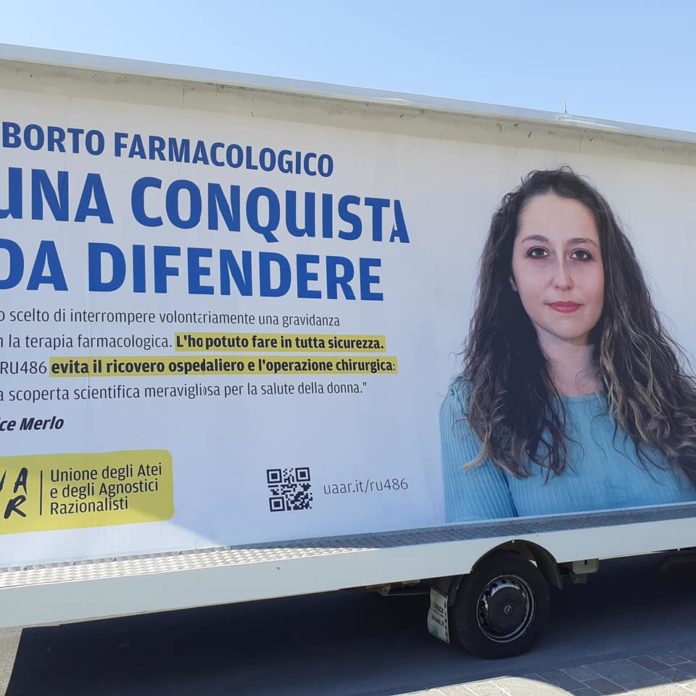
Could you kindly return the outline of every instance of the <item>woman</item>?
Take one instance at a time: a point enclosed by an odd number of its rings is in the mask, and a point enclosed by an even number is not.
[[[561,513],[696,501],[696,385],[679,364],[677,347],[666,334],[651,299],[631,245],[619,227],[607,202],[595,189],[568,168],[531,172],[517,189],[507,194],[493,217],[482,258],[477,303],[464,356],[464,369],[447,394],[440,416],[447,521],[458,521]]]

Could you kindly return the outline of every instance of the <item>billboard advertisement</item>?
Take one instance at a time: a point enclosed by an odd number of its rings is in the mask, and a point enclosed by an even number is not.
[[[688,193],[696,182],[693,166],[469,139],[406,134],[361,122],[351,129],[326,117],[307,121],[284,118],[282,105],[260,117],[231,108],[203,108],[18,90],[1,88],[0,151],[0,403],[0,543],[3,566],[255,543],[433,526],[457,522],[696,501],[693,442],[694,390],[678,351],[694,355],[696,331],[690,319],[691,250],[696,218]]]

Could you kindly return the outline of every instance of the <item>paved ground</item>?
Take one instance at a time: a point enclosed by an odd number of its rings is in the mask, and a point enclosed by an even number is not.
[[[598,662],[544,672],[527,674],[515,677],[503,676],[492,679],[463,683],[417,692],[409,692],[414,696],[512,696],[557,696],[565,694],[576,696],[588,696],[616,694],[634,694],[642,696],[683,696],[696,693],[696,643],[682,647],[679,653],[671,652]]]

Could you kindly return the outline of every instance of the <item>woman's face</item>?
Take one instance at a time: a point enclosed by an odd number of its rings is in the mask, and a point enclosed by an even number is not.
[[[582,345],[588,345],[591,331],[598,322],[602,313],[604,300],[604,273],[598,233],[593,214],[585,205],[573,199],[560,197],[552,192],[531,197],[520,214],[518,229],[513,248],[511,285],[519,294],[523,306],[535,328],[542,347],[559,341]]]

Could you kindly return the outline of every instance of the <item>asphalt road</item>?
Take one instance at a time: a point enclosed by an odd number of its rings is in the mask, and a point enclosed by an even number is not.
[[[508,675],[512,676],[643,654],[662,653],[696,641],[696,561],[686,562],[661,570],[659,557],[644,559],[616,561],[606,565],[585,585],[569,586],[562,592],[554,592],[551,624],[537,646],[527,655],[499,661],[480,661],[431,637],[424,626],[428,599],[422,596],[384,598],[361,592],[345,592],[54,627],[25,630],[7,696],[150,696],[260,694],[271,696],[293,694],[361,695],[396,694]]]

